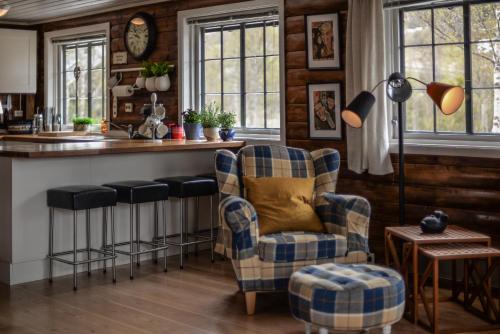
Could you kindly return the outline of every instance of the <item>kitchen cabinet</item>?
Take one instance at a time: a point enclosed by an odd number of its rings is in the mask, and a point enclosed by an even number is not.
[[[32,94],[36,93],[36,77],[37,55],[37,32],[30,30],[0,29],[0,93],[25,93]]]

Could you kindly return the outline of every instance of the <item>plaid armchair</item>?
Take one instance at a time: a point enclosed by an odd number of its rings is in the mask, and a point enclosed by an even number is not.
[[[262,146],[246,146],[236,154],[226,150],[217,150],[215,162],[221,200],[219,207],[219,216],[221,220],[221,228],[217,239],[216,252],[226,255],[232,262],[240,289],[245,293],[248,314],[254,314],[256,291],[268,291],[287,290],[289,279],[292,273],[307,265],[329,262],[342,263],[362,263],[367,261],[370,206],[367,200],[357,196],[336,194],[335,190],[340,161],[339,151],[327,148],[311,152],[300,149],[280,146]],[[259,177],[278,177],[315,178],[315,210],[329,233],[288,232],[259,236],[258,215],[251,203],[244,198],[242,176]]]

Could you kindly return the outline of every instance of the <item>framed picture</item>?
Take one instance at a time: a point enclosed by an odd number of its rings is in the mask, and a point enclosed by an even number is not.
[[[308,111],[309,133],[309,137],[313,139],[342,139],[341,111],[343,104],[342,100],[341,83],[328,83],[326,84],[308,84]]]
[[[339,13],[330,13],[332,14],[312,15],[305,16],[306,32],[306,42],[308,69],[337,69],[341,68],[341,58],[339,26]]]

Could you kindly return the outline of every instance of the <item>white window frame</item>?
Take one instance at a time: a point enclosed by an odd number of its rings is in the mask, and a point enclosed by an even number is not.
[[[462,134],[457,134],[413,133],[405,132],[404,143],[406,153],[411,154],[424,154],[437,155],[500,158],[500,135]],[[401,71],[400,64],[400,31],[399,8],[384,11],[385,19],[387,49],[388,51],[386,55],[388,72],[386,76],[395,71]],[[390,153],[398,153],[397,105],[388,100],[388,111],[390,114],[388,127],[390,132]]]
[[[57,64],[58,58],[58,47],[52,41],[57,39],[66,38],[75,38],[104,33],[106,40],[106,73],[105,87],[107,102],[105,105],[104,115],[106,120],[110,120],[110,112],[109,108],[110,94],[107,84],[108,79],[110,76],[110,61],[111,57],[110,40],[110,23],[102,23],[93,25],[48,32],[44,33],[44,72],[45,76],[44,80],[45,96],[45,105],[51,107],[57,108],[57,98],[58,68]],[[63,129],[67,129],[71,126],[67,124],[63,124]]]
[[[285,29],[284,0],[255,0],[238,3],[181,11],[178,12],[178,38],[179,44],[178,53],[180,66],[178,74],[179,76],[179,109],[178,111],[179,123],[182,122],[182,112],[189,108],[199,110],[199,88],[198,75],[199,69],[196,61],[199,50],[198,35],[197,29],[192,29],[188,22],[189,21],[197,18],[211,16],[215,17],[220,16],[226,16],[230,13],[271,9],[278,9],[280,38],[279,43],[280,57],[280,135],[268,135],[265,130],[256,131],[252,133],[246,132],[241,133],[237,132],[237,138],[251,142],[282,144],[286,143],[286,102],[285,97],[286,93],[285,74]]]

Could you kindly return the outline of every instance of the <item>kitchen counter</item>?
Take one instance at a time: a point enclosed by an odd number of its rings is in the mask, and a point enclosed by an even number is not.
[[[50,143],[29,141],[29,136],[4,136],[0,141],[0,157],[31,158],[47,158],[64,157],[91,156],[111,154],[136,153],[159,152],[184,151],[193,150],[236,149],[243,147],[245,143],[241,141],[224,142],[220,141],[211,142],[203,140],[198,141],[182,140],[159,140],[155,141],[149,140],[107,139],[94,141],[76,142]]]

